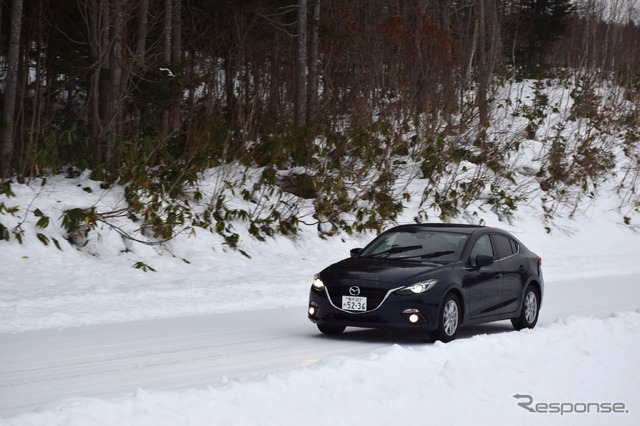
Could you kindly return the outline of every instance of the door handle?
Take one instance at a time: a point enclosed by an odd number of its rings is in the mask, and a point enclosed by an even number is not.
[[[496,279],[501,278],[502,278],[502,273],[497,273],[495,276]]]
[[[527,270],[522,264],[519,268],[520,273],[524,274],[528,271]]]

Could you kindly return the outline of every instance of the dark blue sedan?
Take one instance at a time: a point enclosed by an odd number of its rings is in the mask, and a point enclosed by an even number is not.
[[[482,323],[510,319],[515,329],[533,328],[537,322],[544,289],[540,258],[511,234],[501,229],[474,225],[448,224],[414,224],[394,227],[379,236],[363,249],[352,249],[350,258],[329,266],[316,276],[310,290],[308,317],[324,334],[340,334],[347,326],[371,328],[396,328],[413,329],[429,333],[432,339],[447,342],[454,339],[461,325]]]

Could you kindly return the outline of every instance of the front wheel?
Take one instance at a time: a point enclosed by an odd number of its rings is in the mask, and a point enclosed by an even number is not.
[[[345,326],[340,326],[321,324],[317,324],[318,329],[324,334],[331,335],[338,335],[342,333],[346,328]]]
[[[534,286],[530,285],[526,288],[523,305],[519,317],[511,319],[513,327],[517,330],[521,330],[525,328],[534,328],[537,323],[540,306],[539,297],[537,290]]]
[[[455,294],[449,293],[444,299],[439,316],[438,328],[430,334],[433,340],[439,340],[446,343],[455,339],[459,328],[461,316],[460,302]]]

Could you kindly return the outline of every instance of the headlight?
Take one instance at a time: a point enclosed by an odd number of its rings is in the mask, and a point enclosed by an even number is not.
[[[324,291],[325,286],[321,279],[317,276],[314,277],[313,286],[312,284],[313,289],[320,292]]]
[[[413,284],[405,287],[395,292],[401,295],[406,295],[417,294],[425,292],[432,288],[438,282],[437,279],[433,279]]]

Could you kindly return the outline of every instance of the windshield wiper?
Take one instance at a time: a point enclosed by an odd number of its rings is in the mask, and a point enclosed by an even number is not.
[[[452,250],[448,250],[446,251],[440,251],[429,253],[422,255],[421,256],[422,259],[433,258],[451,254],[453,254],[456,252]]]
[[[379,257],[391,254],[401,253],[409,251],[421,249],[423,245],[415,245],[413,246],[394,246],[387,250],[367,256],[365,257],[372,257],[370,258]],[[408,256],[411,257],[417,257],[415,256]]]
[[[400,260],[405,259],[415,258],[428,259],[456,253],[452,250],[447,250],[449,251],[440,251],[419,255],[407,256],[401,257],[396,259]]]

